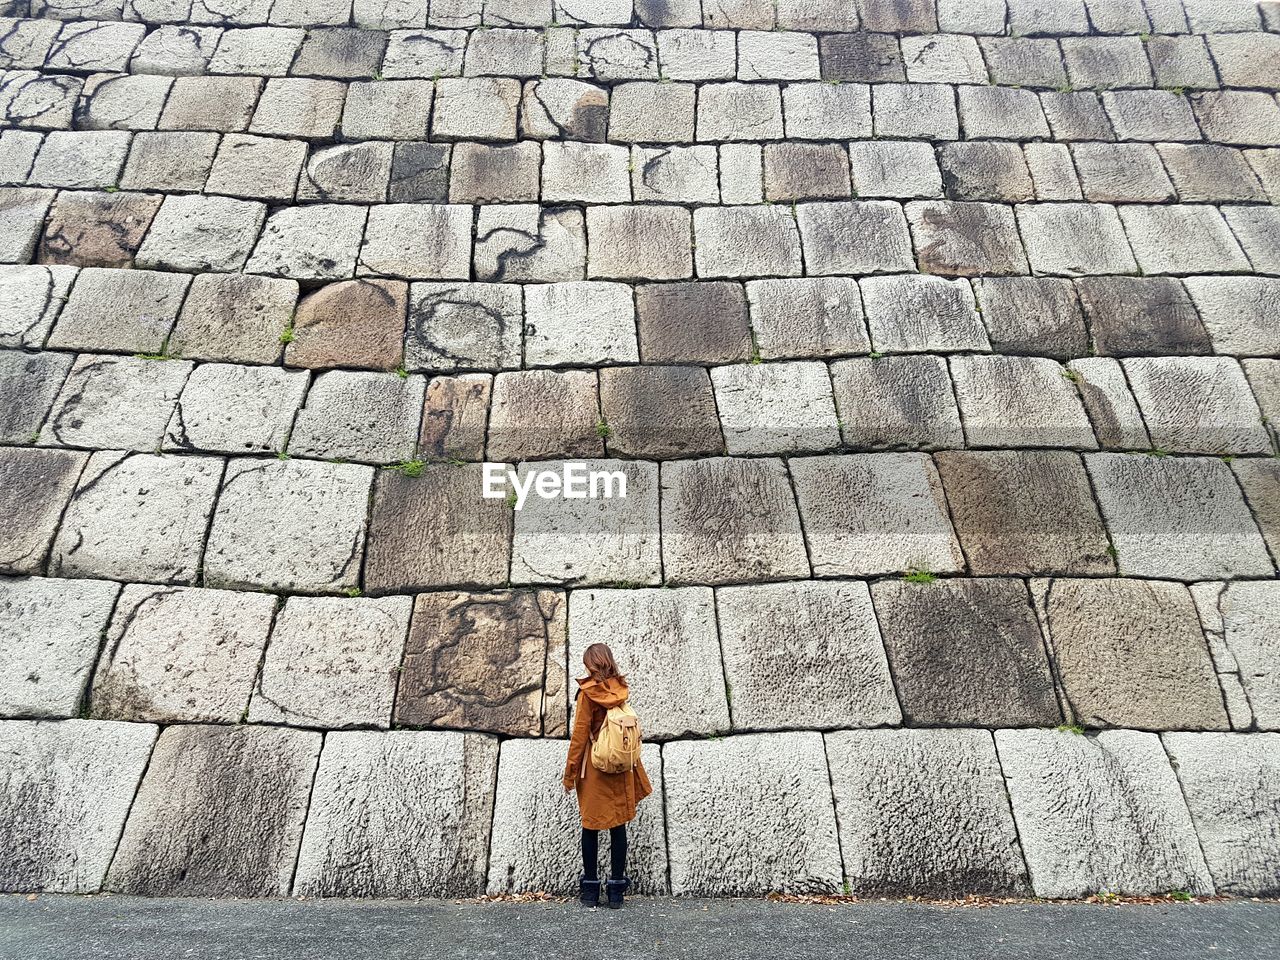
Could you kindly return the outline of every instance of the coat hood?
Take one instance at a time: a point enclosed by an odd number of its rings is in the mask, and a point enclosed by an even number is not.
[[[590,677],[578,679],[580,690],[591,700],[599,706],[607,710],[615,707],[619,707],[628,700],[629,692],[626,683],[617,678],[610,678],[602,682]]]

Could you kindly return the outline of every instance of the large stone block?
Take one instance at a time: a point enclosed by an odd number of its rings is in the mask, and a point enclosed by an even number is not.
[[[910,571],[957,572],[963,568],[964,559],[947,514],[946,503],[937,473],[927,455],[918,453],[885,453],[793,459],[790,464],[815,576],[869,576]]]
[[[810,275],[857,274],[910,271],[913,266],[912,251],[907,221],[900,204],[885,200],[801,204],[795,210],[803,245],[806,270]]]
[[[74,720],[55,723],[18,721],[0,722],[0,889],[7,891],[94,893],[101,887],[157,734],[153,725]]]
[[[758,895],[769,892],[830,893],[840,890],[843,878],[832,793],[822,737],[817,733],[781,733],[730,737],[723,740],[677,742],[663,747],[663,764],[672,893],[679,895]]]
[[[1219,685],[1191,595],[1182,584],[1124,579],[1072,580],[1057,579],[1036,588],[1066,701],[1078,722],[1087,727],[1121,727],[1150,730],[1183,729],[1225,729],[1228,723]]]
[[[1257,725],[1264,730],[1280,730],[1280,585],[1273,581],[1230,583],[1216,605],[1223,620],[1223,636],[1226,645],[1239,667],[1240,677]]]
[[[1280,734],[1223,734],[1165,733],[1163,740],[1185,796],[1210,873],[1219,892],[1236,895],[1273,895],[1280,890],[1280,838],[1273,827],[1280,818]]]
[[[87,453],[0,446],[0,574],[20,575],[41,573],[58,524],[88,458]]]
[[[232,453],[277,453],[283,450],[308,385],[306,372],[281,370],[277,367],[208,363],[196,367],[185,386],[165,434],[164,449]]]
[[[348,278],[353,275],[366,220],[366,208],[352,205],[332,204],[314,204],[304,206],[280,208],[271,215],[245,268],[246,272],[273,275],[303,280],[331,280]]]
[[[990,343],[977,310],[974,295],[968,281],[912,274],[862,279],[860,286],[873,344],[878,352],[922,352],[989,351]]]
[[[1176,279],[1164,277],[1088,277],[1077,280],[1075,285],[1088,320],[1096,352],[1103,355],[1118,356],[1140,355],[1145,356],[1200,354],[1212,352],[1210,337],[1183,285]]]
[[[560,783],[567,753],[567,742],[552,740],[506,740],[501,747],[489,858],[488,893],[497,894],[531,891],[574,892],[581,874],[580,819],[576,797],[566,794]],[[655,792],[638,804],[636,818],[628,824],[628,875],[636,893],[660,896],[668,892],[665,816],[662,795],[663,766],[657,744],[648,743],[642,747],[642,762]],[[600,877],[608,877],[609,841],[603,837],[600,846]]]
[[[765,459],[717,458],[669,463],[662,465],[662,547],[665,576],[669,583],[727,583],[807,577],[810,571],[799,519],[786,468],[781,460]]]
[[[391,373],[332,370],[318,376],[308,392],[305,405],[298,412],[289,441],[289,453],[320,458],[386,464],[410,461],[416,449],[426,386],[426,378],[416,375],[397,376]]]
[[[860,727],[899,724],[902,719],[867,587],[861,582],[797,582],[720,588],[716,596],[727,691],[735,730]]]
[[[1040,447],[1059,446],[1080,449],[1097,449],[1098,443],[1073,382],[1059,363],[1051,359],[1037,357],[964,356],[952,358],[950,368],[968,445],[979,447]]]
[[[1025,895],[1030,888],[991,733],[984,730],[869,730],[835,732],[825,737],[849,893],[860,895],[918,896]]]
[[[916,726],[1054,726],[1062,720],[1040,628],[1033,613],[1025,584],[1014,579],[946,579],[929,585],[886,580],[874,584],[872,594],[906,722]]]
[[[38,258],[41,263],[120,268],[130,267],[157,210],[162,198],[154,194],[138,193],[113,193],[93,191],[67,191],[62,193],[53,208],[43,234]],[[155,189],[155,183],[144,187]]]
[[[566,730],[566,601],[564,593],[548,590],[479,593],[437,592],[420,594],[416,599],[396,700],[395,722],[400,725],[484,730],[510,736],[561,736]]]
[[[236,274],[222,275],[204,274],[195,277],[167,346],[173,354],[193,359],[265,364],[276,362],[281,352],[281,336],[289,326],[298,298],[297,281]],[[372,339],[371,330],[362,327],[363,335]],[[302,323],[303,313],[295,322]]]
[[[600,401],[602,414],[609,431],[607,445],[610,452],[618,455],[659,459],[720,455],[725,451],[710,377],[704,368],[692,366],[636,366],[600,369]]]
[[[0,578],[0,716],[70,717],[79,715],[82,696],[120,588],[116,583],[91,580],[63,580],[48,578]]]
[[[374,492],[364,585],[371,593],[398,592],[445,586],[496,586],[508,582],[513,511],[503,499],[484,499],[480,465],[427,464],[421,471],[379,470]]]
[[[24,265],[0,265],[0,347],[9,348],[26,347],[36,349],[43,345],[78,273],[77,268],[66,266],[36,266]]]
[[[1260,534],[1227,464],[1217,459],[1156,457],[1147,455],[1102,453],[1087,455],[1085,459],[1116,553],[1120,574],[1185,580],[1227,579],[1239,576],[1271,576],[1275,569]]]
[[[482,893],[498,754],[497,741],[477,735],[446,732],[399,731],[390,733],[353,732],[329,734],[320,759],[299,854],[293,892],[302,897],[377,897],[400,898],[473,896]]]
[[[831,364],[830,371],[842,437],[848,446],[859,449],[922,449],[963,447],[964,437],[946,360],[935,356],[888,356],[844,360]]]
[[[1172,452],[1231,454],[1271,454],[1272,446],[1261,412],[1238,361],[1224,357],[1140,357],[1123,360],[1124,371],[1141,410],[1154,447]]]
[[[1028,204],[1017,207],[1018,224],[1025,242],[1031,267],[1036,273],[1067,276],[1102,274],[1135,274],[1138,269],[1115,207],[1099,204],[1063,203],[1059,204]]]
[[[0,393],[6,397],[6,403],[0,410],[0,443],[28,443],[37,438],[42,424],[72,365],[74,357],[56,352],[31,353],[15,350],[0,350]]]
[[[153,451],[159,447],[180,393],[192,369],[192,363],[174,360],[164,361],[81,353],[76,359],[41,430],[41,441],[47,444],[121,450]]]
[[[511,572],[511,583],[556,583],[587,585],[621,582],[652,585],[661,583],[658,465],[642,461],[592,459],[576,462],[576,484],[584,496],[571,498],[567,495],[547,499],[535,494],[516,504]],[[520,483],[529,483],[529,474],[550,469],[568,471],[569,465],[553,463],[520,467]]]
[[[321,740],[321,734],[278,727],[182,725],[167,727],[157,742],[104,885],[105,889],[141,895],[279,897],[289,894]]]
[[[583,213],[576,209],[545,209],[533,204],[482,205],[477,216],[474,249],[474,271],[477,281],[560,281],[584,279],[586,271],[587,243]]]
[[[525,362],[531,366],[596,365],[611,363],[634,363],[639,361],[634,297],[632,288],[624,284],[588,281],[530,286],[524,290],[526,315]]]
[[[825,364],[815,361],[792,361],[764,364],[737,364],[712,368],[711,375],[728,453],[738,455],[824,451],[840,446],[840,430],[830,380]]]
[[[1215,891],[1175,774],[1156,735],[1126,730],[1107,731],[1092,737],[1063,730],[999,730],[994,735],[1035,895],[1050,898],[1072,898],[1099,892],[1139,895],[1179,890],[1194,894],[1210,894]]]
[[[274,620],[271,637],[249,708],[248,721],[315,727],[389,726],[412,602],[408,597],[364,598],[295,597],[289,599]]]
[[[416,283],[411,286],[405,350],[405,367],[410,370],[497,370],[520,367],[523,335],[522,290],[514,284],[480,283]]]
[[[374,472],[372,467],[296,460],[272,461],[240,460],[229,463],[204,557],[205,584],[212,586],[278,589],[303,593],[318,593],[348,589],[357,585],[365,538],[368,495]]]
[[[653,741],[692,735],[711,735],[729,731],[730,719],[716,633],[713,594],[710,588],[680,588],[672,589],[590,589],[574,591],[570,597],[568,677],[583,676],[582,655],[588,646],[596,642],[609,644],[623,674],[632,676],[631,703],[642,719],[644,735]],[[570,683],[570,696],[576,695],[576,686]]]
[[[159,353],[174,323],[190,282],[187,276],[142,270],[121,270],[92,267],[81,270],[48,344],[59,348],[148,353]]]
[[[1013,213],[1007,206],[987,203],[936,201],[915,201],[907,206],[919,267],[923,272],[947,276],[1000,276],[1026,274],[1029,268]]]
[[[751,328],[762,359],[835,356],[867,352],[870,348],[857,284],[850,278],[798,278],[752,281],[746,284],[751,316]]]
[[[752,343],[745,296],[740,284],[721,281],[696,281],[684,283],[645,284],[635,287],[640,353],[644,363],[694,363],[707,364],[748,360],[751,355]]]
[[[935,455],[957,531],[973,574],[1107,574],[1115,572],[1107,535],[1097,510],[1088,478],[1077,454],[1058,451],[1028,451],[948,452]]]
[[[1066,279],[1032,277],[984,278],[975,282],[974,287],[982,312],[982,320],[989,334],[992,349],[999,353],[1036,356],[1050,356],[1061,360],[1088,354],[1088,330],[1071,281]]]
[[[236,723],[243,717],[276,607],[276,598],[266,594],[129,584],[121,594],[95,675],[89,706],[93,716],[104,719],[164,722],[183,721]]]
[[[798,276],[802,271],[801,242],[795,219],[788,209],[772,206],[699,207],[694,214],[697,272],[701,278],[775,276]]]
[[[92,454],[65,514],[54,543],[48,572],[56,576],[84,576],[167,584],[192,584],[198,576],[206,531],[223,465],[219,458],[148,455],[107,451]]]

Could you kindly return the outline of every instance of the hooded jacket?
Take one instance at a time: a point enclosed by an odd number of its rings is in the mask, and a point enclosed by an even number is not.
[[[562,783],[566,789],[576,789],[583,828],[590,830],[603,830],[626,823],[634,818],[638,802],[653,791],[642,764],[638,763],[634,770],[617,774],[607,774],[597,769],[590,761],[591,743],[603,723],[607,711],[626,702],[629,692],[625,682],[615,678],[600,682],[589,677],[578,680],[579,690],[575,703],[573,729]]]

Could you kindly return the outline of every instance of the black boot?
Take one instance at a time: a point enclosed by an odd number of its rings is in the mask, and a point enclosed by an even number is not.
[[[618,880],[610,879],[607,883],[607,891],[608,907],[611,909],[619,909],[623,907],[624,903],[624,892],[629,885],[629,879],[625,878]]]
[[[597,907],[599,904],[599,899],[601,884],[600,880],[588,880],[584,877],[580,883],[580,901],[583,907]]]

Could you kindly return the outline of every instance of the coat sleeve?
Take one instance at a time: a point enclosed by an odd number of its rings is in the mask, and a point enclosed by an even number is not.
[[[590,727],[590,707],[580,692],[574,707],[574,723],[563,778],[563,784],[566,789],[572,789],[576,784],[584,757],[588,746]]]

